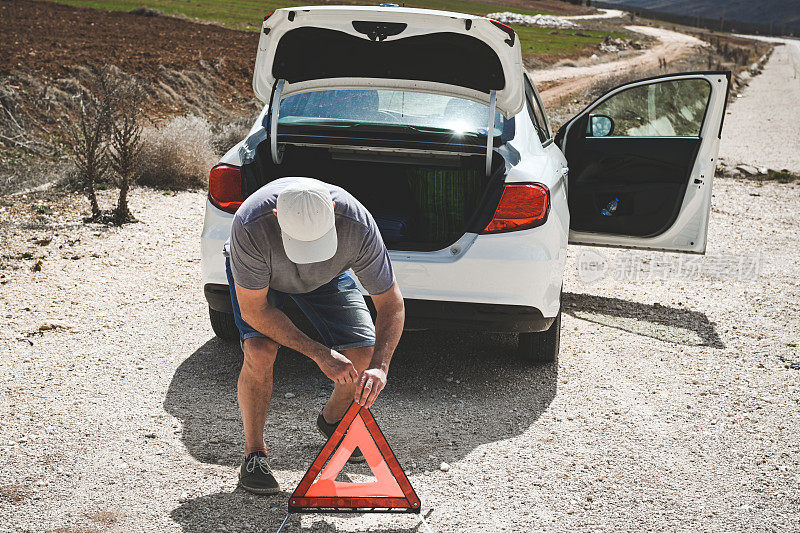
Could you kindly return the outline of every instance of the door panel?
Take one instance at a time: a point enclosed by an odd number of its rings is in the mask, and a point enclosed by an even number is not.
[[[557,139],[569,163],[569,205],[571,217],[570,243],[588,244],[704,253],[711,189],[729,81],[729,73],[690,73],[664,76],[631,83],[610,91],[560,129]]]
[[[652,236],[662,233],[672,225],[677,217],[696,155],[700,145],[699,139],[685,138],[666,139],[630,138],[611,143],[606,139],[587,138],[580,144],[581,149],[569,158],[570,176],[569,206],[571,215],[571,229],[578,231],[592,231],[619,235]],[[603,212],[616,200],[613,213]]]

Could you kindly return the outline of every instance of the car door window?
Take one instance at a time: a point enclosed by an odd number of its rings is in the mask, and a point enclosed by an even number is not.
[[[586,129],[587,137],[699,137],[711,92],[711,85],[704,79],[684,79],[672,81],[653,83],[633,87],[614,94],[592,110]]]
[[[549,125],[540,103],[530,82],[526,77],[525,82],[525,86],[528,105],[528,111],[531,119],[537,131],[540,141],[544,143],[549,140],[552,136],[549,129]]]

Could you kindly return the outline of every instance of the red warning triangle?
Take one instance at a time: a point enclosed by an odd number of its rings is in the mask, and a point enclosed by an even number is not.
[[[384,512],[420,512],[421,503],[370,411],[354,402],[312,464],[289,499],[289,512],[377,511]],[[366,483],[348,483],[335,480],[356,448],[360,448],[377,481]]]

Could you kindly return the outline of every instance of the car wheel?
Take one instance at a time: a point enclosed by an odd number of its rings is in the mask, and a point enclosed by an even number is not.
[[[542,332],[520,333],[518,346],[520,357],[525,360],[535,364],[544,364],[557,362],[560,346],[561,316],[561,311],[560,309],[555,319],[548,329]]]
[[[234,314],[217,311],[209,307],[209,316],[212,328],[217,337],[226,340],[235,340],[239,338],[239,332],[234,320]]]

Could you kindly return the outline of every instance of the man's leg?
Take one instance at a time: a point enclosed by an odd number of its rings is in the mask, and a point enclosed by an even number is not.
[[[369,366],[374,351],[375,335],[374,324],[365,300],[352,277],[345,273],[309,293],[291,296],[320,334],[325,345],[334,347],[352,362],[359,374]],[[340,421],[353,401],[357,384],[340,385],[336,383],[333,393],[323,409],[323,423],[332,424]],[[320,431],[327,435],[330,428],[319,427]]]
[[[276,342],[263,336],[242,319],[239,308],[229,260],[226,258],[226,270],[235,322],[239,330],[244,359],[237,385],[238,398],[245,434],[245,457],[239,472],[239,484],[246,490],[259,494],[273,494],[279,492],[279,486],[271,471],[266,455],[266,447],[262,436],[273,385],[273,367],[279,346]]]
[[[357,385],[357,383],[351,384],[336,384],[330,398],[323,409],[323,416],[326,422],[330,424],[338,422],[342,418],[353,401]],[[374,349],[373,345],[364,347],[356,348],[341,351],[341,353],[351,361],[360,375],[370,365]]]
[[[244,361],[238,381],[238,399],[245,432],[245,456],[255,451],[266,451],[263,433],[267,411],[273,388],[273,365],[280,345],[267,337],[250,337],[243,341]]]

